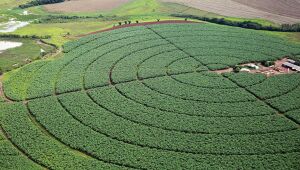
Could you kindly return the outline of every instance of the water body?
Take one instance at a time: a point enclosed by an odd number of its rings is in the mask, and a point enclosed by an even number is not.
[[[0,33],[7,33],[16,31],[16,30],[25,26],[29,24],[29,22],[26,22],[18,21],[11,20],[5,23],[0,23]]]
[[[9,49],[19,47],[23,45],[24,44],[20,42],[16,42],[4,41],[0,41],[0,53],[1,53],[6,50]]]

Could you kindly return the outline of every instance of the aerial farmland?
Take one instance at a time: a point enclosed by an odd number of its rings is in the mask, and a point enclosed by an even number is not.
[[[221,1],[139,0],[69,0],[3,0],[0,4],[0,30],[7,30],[0,33],[0,169],[81,169],[194,169],[300,169],[300,20],[299,16],[300,0],[279,1],[270,5],[269,0],[256,1],[232,0]],[[11,31],[9,29],[20,23],[27,23]],[[235,11],[230,3],[236,5]]]

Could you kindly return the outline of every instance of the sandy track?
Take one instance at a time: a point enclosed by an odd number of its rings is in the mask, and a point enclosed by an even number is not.
[[[52,12],[87,12],[102,11],[106,11],[111,10],[120,6],[130,1],[131,0],[71,0],[61,3],[45,5],[45,9]]]
[[[160,0],[166,2],[172,2],[186,5],[187,6],[219,14],[229,16],[247,18],[260,18],[269,20],[280,24],[285,23],[295,23],[300,22],[300,0]]]

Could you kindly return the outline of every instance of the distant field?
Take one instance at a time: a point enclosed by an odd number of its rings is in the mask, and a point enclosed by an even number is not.
[[[257,9],[263,11],[288,17],[300,19],[300,0],[276,0],[278,1],[270,0],[232,0],[234,1]]]
[[[77,41],[65,44],[64,57],[36,62],[4,75],[3,82],[6,98],[0,105],[0,151],[6,151],[0,154],[1,166],[10,169],[155,169],[298,169],[300,157],[300,118],[299,114],[300,98],[300,74],[279,75],[267,78],[264,74],[233,73],[219,74],[212,72],[250,61],[276,60],[290,54],[300,52],[299,45],[293,44],[280,38],[257,31],[212,24],[188,23],[190,24],[170,24],[150,25],[122,28],[87,36]]]
[[[278,23],[295,23],[300,22],[300,0],[284,0],[286,1],[281,0],[277,1],[269,0],[160,0],[166,2],[173,2],[200,9],[206,11],[213,12],[222,15],[235,17],[246,18],[260,18],[269,20]]]
[[[32,0],[1,0],[0,3],[0,9],[3,8],[9,8],[17,6],[21,4],[27,3],[28,2]]]
[[[109,11],[126,3],[130,1],[131,0],[69,0],[71,1],[66,1],[62,3],[53,4],[45,5],[45,9],[50,12],[88,12],[105,11]]]

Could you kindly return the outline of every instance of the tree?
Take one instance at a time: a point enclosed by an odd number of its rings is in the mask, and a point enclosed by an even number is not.
[[[31,1],[27,3],[20,5],[19,4],[20,9],[21,7],[22,9],[31,7],[36,6],[47,4],[60,3],[66,1],[64,0],[35,0]]]

